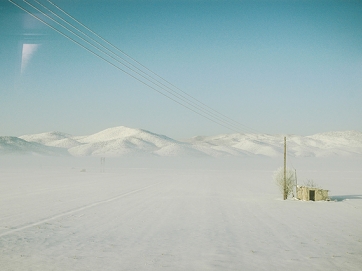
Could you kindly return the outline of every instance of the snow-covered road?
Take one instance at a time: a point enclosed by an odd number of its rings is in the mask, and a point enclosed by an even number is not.
[[[330,165],[332,173],[325,169],[312,172],[322,184],[333,187],[338,202],[304,202],[292,200],[283,201],[272,179],[275,163],[270,160],[255,160],[241,161],[240,166],[230,165],[224,166],[215,160],[205,163],[191,162],[175,166],[170,162],[166,166],[154,165],[140,166],[109,163],[105,173],[101,173],[98,167],[91,163],[85,164],[86,172],[82,172],[79,163],[72,167],[66,163],[60,166],[50,166],[50,162],[41,162],[21,167],[1,164],[0,173],[0,270],[257,270],[362,270],[362,175],[359,168]],[[312,174],[306,170],[308,163],[304,163],[300,175]]]

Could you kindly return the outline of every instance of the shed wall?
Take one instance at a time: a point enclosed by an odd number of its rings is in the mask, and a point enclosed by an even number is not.
[[[310,195],[309,191],[315,191],[315,201],[328,200],[328,190],[318,189],[320,188],[302,186],[301,187],[297,187],[297,198],[301,200],[308,201],[310,200],[309,195]]]

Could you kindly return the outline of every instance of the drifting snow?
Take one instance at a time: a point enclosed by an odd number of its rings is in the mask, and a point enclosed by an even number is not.
[[[76,156],[104,156],[111,157],[140,155],[147,156],[210,156],[214,157],[235,156],[252,156],[257,155],[271,157],[277,157],[283,154],[283,135],[252,134],[227,134],[207,137],[198,136],[182,141],[178,141],[163,135],[156,134],[145,130],[130,128],[121,126],[107,129],[98,133],[86,136],[74,136],[58,132],[54,132],[21,136],[20,138],[30,142],[34,142],[48,146],[55,147],[66,148],[71,155]],[[343,132],[334,132],[318,134],[310,136],[287,135],[288,147],[288,155],[298,157],[314,157],[345,156],[358,156],[362,154],[362,133],[354,131],[347,131]],[[9,152],[12,148],[8,147]]]

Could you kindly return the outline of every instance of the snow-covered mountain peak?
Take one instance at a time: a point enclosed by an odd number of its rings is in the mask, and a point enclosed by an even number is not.
[[[81,142],[88,143],[100,141],[106,141],[123,138],[133,136],[139,133],[142,130],[130,128],[123,126],[119,126],[117,127],[109,128],[96,133],[91,135],[79,137],[79,141]]]
[[[23,139],[17,137],[5,136],[0,136],[0,154],[31,154],[54,155],[66,155],[68,154],[66,150],[61,148],[57,148],[49,147],[39,143],[35,142],[29,142]]]
[[[54,131],[50,132],[35,134],[25,135],[18,137],[27,141],[37,142],[43,144],[47,145],[46,144],[51,141],[59,140],[72,137],[71,135],[57,131]]]
[[[176,141],[166,136],[153,133],[146,130],[140,129],[136,129],[123,126],[119,126],[117,127],[109,128],[94,134],[87,136],[76,137],[77,140],[82,143],[91,143],[108,141],[117,140],[128,140],[136,138],[140,140],[148,141],[152,141],[156,140],[157,141],[164,140],[168,141],[177,142]]]
[[[41,134],[25,135],[18,137],[29,142],[34,142],[42,144],[48,146],[64,148],[69,149],[67,148],[73,147],[80,144],[72,138],[72,135],[56,131],[52,131],[54,132],[40,133]]]

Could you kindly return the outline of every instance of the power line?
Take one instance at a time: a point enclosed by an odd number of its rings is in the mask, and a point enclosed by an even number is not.
[[[215,118],[220,121],[233,128],[233,130],[237,132],[240,127],[222,118],[209,110],[205,109],[206,108],[201,107],[191,100],[184,96],[176,92],[161,82],[153,78],[149,75],[132,64],[130,62],[126,61],[132,68],[127,65],[123,63],[118,59],[113,56],[114,54],[117,58],[120,58],[125,61],[124,59],[120,57],[112,51],[107,48],[68,22],[40,3],[36,0],[33,0],[37,3],[67,24],[88,38],[89,38],[98,45],[102,47],[102,49],[75,33],[74,32],[46,14],[27,1],[23,0],[25,2],[30,6],[36,10],[41,13],[46,17],[62,27],[74,35],[93,47],[99,51],[105,54],[117,62],[126,67],[140,76],[144,79],[159,87],[173,96],[181,100],[190,106],[196,108],[210,117]],[[111,55],[103,50],[104,49],[112,54]],[[135,67],[138,71],[134,70]],[[151,78],[146,78],[145,76],[149,77]]]
[[[187,101],[181,96],[177,93],[173,93],[171,89],[171,91],[162,87],[156,83],[150,80],[143,75],[121,62],[109,54],[104,52],[103,50],[76,34],[72,31],[62,25],[37,8],[30,4],[26,0],[22,0],[25,2],[48,18],[55,22],[67,30],[74,35],[87,43],[114,60],[122,65],[126,67],[148,81],[154,84],[170,94],[183,101],[190,105],[186,106],[180,102],[177,102],[178,104],[182,105],[187,108],[200,115],[206,117],[202,114],[194,110],[195,108],[203,112],[208,115],[207,119],[212,120],[210,117],[216,118],[216,123],[221,125],[238,133],[238,128],[231,124],[224,121],[217,116],[214,116],[204,110],[204,109]],[[176,102],[177,100],[171,98],[167,95],[165,95],[158,90],[146,83],[146,85],[167,97]],[[136,79],[143,83],[145,82],[127,72],[122,69],[119,69],[122,71]],[[79,43],[74,40],[75,39],[69,38],[74,42],[80,45]],[[62,32],[63,35],[68,38],[70,37]],[[39,19],[44,23],[46,22],[35,16],[38,20]],[[59,29],[56,29],[57,32],[60,32]],[[191,108],[188,106],[194,107],[194,109]],[[89,52],[90,50],[88,47],[87,49]],[[85,48],[82,44],[81,47]],[[101,59],[105,60],[102,56]],[[50,27],[54,29],[51,25]],[[98,54],[95,55],[99,56]]]
[[[191,101],[183,96],[176,92],[170,89],[170,91],[161,86],[147,78],[143,75],[116,59],[110,54],[105,52],[98,47],[76,34],[72,31],[43,12],[25,0],[23,1],[48,18],[55,22],[77,37],[81,39],[90,45],[118,62],[148,81],[153,84],[174,96],[177,98],[182,100],[197,110],[201,111],[206,114],[213,118],[216,118],[220,123],[220,121],[229,127],[234,127],[230,129],[239,132],[234,128],[239,129],[241,128],[223,119],[216,115],[211,113],[203,108],[195,104]],[[33,0],[36,2],[56,16],[66,23],[71,26],[84,35],[90,38],[88,35],[78,29],[62,18],[58,15],[51,11],[43,5],[38,2],[39,1]],[[94,41],[98,44],[103,48],[119,57],[118,55],[106,48],[98,42],[91,38]],[[159,83],[166,87],[165,85],[160,82],[156,80]],[[141,70],[135,67],[143,73],[145,73]],[[39,16],[35,18],[40,19]],[[136,66],[130,64],[134,67]],[[27,10],[29,14],[30,12]],[[150,78],[154,80],[154,78]],[[148,76],[150,75],[145,74]]]
[[[116,46],[112,44],[108,41],[99,35],[83,24],[75,18],[65,11],[51,1],[49,0],[45,0],[51,4],[70,18],[72,19],[91,33],[100,39],[113,48],[144,68],[151,73],[161,79],[168,84],[173,87],[180,91],[203,106],[222,116],[227,119],[238,125],[240,125],[245,128],[258,132],[260,131],[255,130],[240,123],[232,119],[212,108],[195,98],[190,95],[171,83],[139,62],[120,49]]]
[[[226,128],[232,130],[236,132],[238,132],[238,131],[231,128],[222,123],[219,122],[206,116],[187,106],[167,95],[136,77],[128,72],[117,66],[108,60],[96,53],[91,50],[75,40],[67,35],[63,33],[35,15],[28,11],[24,8],[18,5],[11,0],[8,0],[32,16],[45,24],[63,36],[80,46],[94,55],[103,60],[109,64],[125,73],[138,81],[156,91],[162,95],[168,98],[182,106],[205,118]]]
[[[63,32],[40,18],[28,10],[11,0],[8,0],[12,3],[35,18],[54,30],[65,37],[101,59],[147,86],[175,102],[199,115],[224,127],[237,132],[246,128],[250,130],[255,130],[241,124],[211,108],[175,86],[143,65],[103,38],[94,32],[70,15],[50,1],[48,0],[47,1],[98,38],[139,65],[146,70],[146,72],[136,66],[123,58],[118,54],[103,45],[82,31],[36,0],[33,0],[39,5],[92,41],[89,41],[75,33],[61,23],[27,1],[22,0],[34,9],[69,32],[74,36],[96,49],[107,56],[102,56]],[[111,60],[105,58],[110,58],[122,65],[137,75],[131,74],[132,73],[121,68]],[[164,82],[163,83],[153,77],[152,74],[156,76]],[[148,82],[145,82],[137,76],[139,76]],[[187,96],[187,97],[177,92],[179,91]],[[175,87],[178,91],[171,89]],[[94,42],[98,45],[95,45],[91,42]],[[169,94],[165,94],[163,91],[167,92]],[[127,64],[123,63],[124,60]]]

